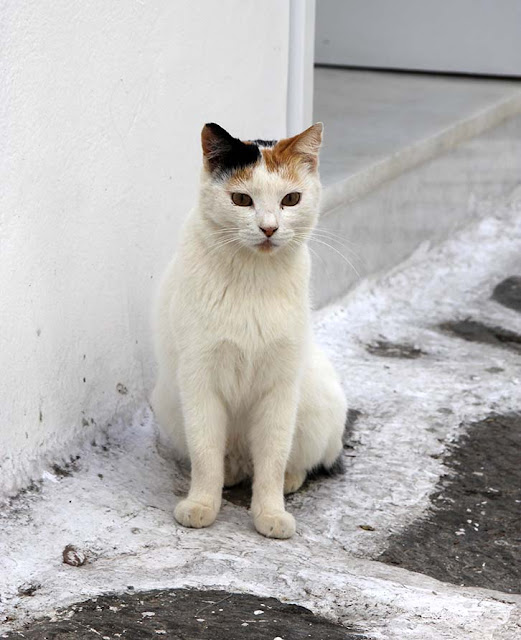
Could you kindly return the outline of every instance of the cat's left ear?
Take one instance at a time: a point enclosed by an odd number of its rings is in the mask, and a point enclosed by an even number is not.
[[[320,122],[313,125],[301,133],[287,139],[282,140],[275,146],[275,151],[283,157],[288,159],[292,156],[297,157],[313,171],[317,170],[319,150],[322,142],[323,124]]]
[[[323,130],[323,123],[320,122],[313,125],[301,133],[291,138],[293,142],[291,143],[292,151],[296,153],[309,154],[317,156],[322,142]]]

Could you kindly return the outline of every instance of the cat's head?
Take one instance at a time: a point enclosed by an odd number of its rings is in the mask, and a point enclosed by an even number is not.
[[[303,132],[293,137],[276,141],[255,140],[243,141],[233,137],[216,123],[205,124],[202,133],[202,141],[204,165],[201,189],[201,208],[204,216],[210,223],[214,232],[215,241],[224,244],[227,239],[230,249],[242,245],[254,251],[269,253],[304,242],[312,231],[317,219],[321,188],[318,172],[318,154],[322,139],[322,123],[315,124]]]

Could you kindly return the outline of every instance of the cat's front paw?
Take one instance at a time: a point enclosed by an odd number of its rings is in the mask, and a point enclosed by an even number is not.
[[[199,502],[187,498],[179,502],[174,512],[174,516],[178,523],[186,527],[197,528],[207,527],[215,521],[218,511],[214,508]]]
[[[295,533],[296,527],[296,523],[294,517],[286,511],[278,511],[271,513],[263,513],[254,518],[254,524],[258,532],[267,537],[282,539],[290,538]]]

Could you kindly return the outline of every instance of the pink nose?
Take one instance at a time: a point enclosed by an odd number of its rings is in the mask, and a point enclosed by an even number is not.
[[[278,227],[266,227],[268,228],[259,227],[267,237],[270,237],[277,231]]]

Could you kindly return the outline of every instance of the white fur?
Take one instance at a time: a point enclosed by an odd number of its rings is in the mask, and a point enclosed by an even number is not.
[[[296,491],[305,479],[306,472],[320,464],[330,466],[340,454],[347,406],[333,365],[313,342],[310,330],[309,280],[310,260],[306,240],[316,222],[321,187],[316,171],[304,170],[296,184],[261,164],[240,191],[253,197],[254,207],[239,207],[233,204],[223,182],[216,181],[203,170],[200,203],[191,213],[183,229],[181,244],[162,281],[155,320],[155,344],[160,373],[151,399],[155,414],[165,434],[170,438],[179,457],[191,461],[191,487],[187,498],[178,504],[174,515],[182,525],[194,527],[210,526],[219,512],[223,487],[253,476],[252,514],[257,531],[269,537],[288,538],[295,532],[295,520],[284,508],[283,492]],[[257,248],[265,237],[259,226],[279,226],[273,238],[278,247],[266,252]],[[302,192],[301,202],[293,207],[280,207],[281,198],[293,190]]]

